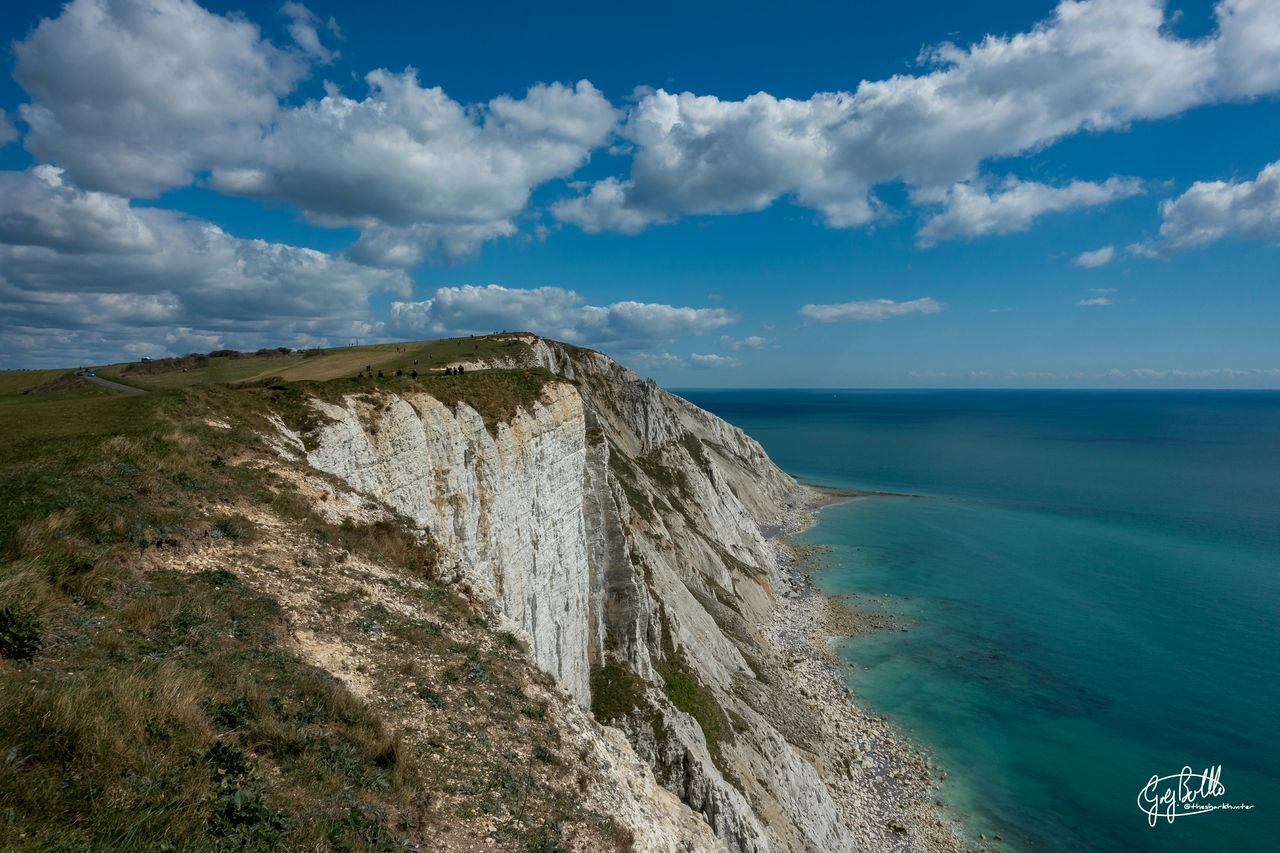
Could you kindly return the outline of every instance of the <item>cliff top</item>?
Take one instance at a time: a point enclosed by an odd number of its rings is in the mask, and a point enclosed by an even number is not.
[[[222,350],[179,357],[113,364],[96,368],[99,376],[148,390],[159,390],[208,383],[247,383],[275,378],[291,381],[321,381],[354,376],[369,369],[390,376],[397,370],[439,371],[449,365],[461,364],[468,368],[496,363],[512,364],[521,356],[534,336],[523,333],[501,333],[489,335],[300,350],[266,349],[250,353]]]
[[[366,521],[330,518],[319,492],[331,487],[303,465],[282,460],[264,437],[275,433],[267,418],[310,392],[353,387],[352,381],[225,385],[209,380],[141,395],[121,395],[96,386],[49,387],[53,371],[0,374],[0,619],[0,756],[0,800],[6,804],[6,849],[88,848],[401,849],[427,836],[472,848],[493,837],[503,849],[552,849],[575,837],[580,848],[609,849],[627,841],[610,817],[579,804],[579,786],[594,770],[581,761],[573,723],[561,717],[551,680],[518,652],[518,644],[435,575],[436,549],[393,515],[374,507]],[[536,369],[426,379],[441,395],[503,391],[511,399],[548,374]],[[348,684],[312,659],[332,646],[362,661]]]

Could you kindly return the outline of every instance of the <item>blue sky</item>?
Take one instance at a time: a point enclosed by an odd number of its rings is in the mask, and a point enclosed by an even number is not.
[[[599,347],[664,383],[681,386],[1280,387],[1279,171],[1280,7],[1264,0],[1156,4],[1147,0],[1087,0],[1081,3],[746,4],[666,3],[602,12],[598,4],[454,4],[410,9],[388,2],[231,3],[172,0],[29,2],[0,16],[7,68],[0,93],[0,366],[39,366],[233,347],[325,345],[521,327]]]

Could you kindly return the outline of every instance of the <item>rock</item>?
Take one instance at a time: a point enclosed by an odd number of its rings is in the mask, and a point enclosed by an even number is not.
[[[783,544],[763,537],[762,527],[795,530],[803,523],[798,484],[773,464],[758,443],[739,430],[596,353],[521,335],[505,360],[488,366],[541,366],[562,379],[547,381],[538,399],[502,422],[489,423],[465,402],[451,407],[420,391],[371,391],[316,405],[327,420],[303,441],[277,421],[279,451],[305,460],[427,529],[442,551],[440,572],[502,615],[527,641],[532,659],[574,697],[585,743],[607,743],[619,769],[603,786],[614,792],[640,849],[691,849],[713,849],[683,819],[714,829],[720,844],[732,851],[868,849],[889,829],[915,847],[915,830],[896,820],[884,823],[890,803],[864,810],[868,779],[898,778],[909,759],[885,754],[885,729],[867,737],[858,718],[859,741],[881,753],[857,764],[859,750],[839,751],[848,731],[823,721],[832,705],[857,718],[835,668],[809,652],[815,611],[823,600],[799,567],[788,576]],[[619,660],[649,685],[645,708],[602,729],[589,719],[591,664]],[[709,744],[701,724],[667,700],[664,675],[678,660],[681,671],[725,716],[720,742]],[[794,694],[778,696],[755,675],[758,661],[777,661],[781,684],[798,684]],[[846,770],[852,782],[826,781],[808,756],[816,749],[821,767]],[[759,631],[778,613],[789,614],[778,641],[764,638]],[[789,586],[804,603],[803,610],[790,611],[777,605]],[[648,812],[665,815],[657,830],[642,832]],[[646,784],[633,772],[642,759],[652,768]],[[896,797],[912,790],[909,782],[892,786]]]

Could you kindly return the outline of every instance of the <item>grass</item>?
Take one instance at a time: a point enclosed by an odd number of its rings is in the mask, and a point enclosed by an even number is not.
[[[656,662],[656,666],[664,681],[664,693],[676,708],[693,717],[703,732],[709,752],[716,766],[730,779],[731,774],[727,768],[722,749],[722,744],[734,742],[734,734],[729,717],[710,691],[697,678],[680,653],[673,658]]]
[[[8,849],[321,846],[338,824],[333,804],[368,796],[389,814],[415,815],[425,808],[412,785],[415,769],[399,753],[394,736],[332,677],[301,662],[280,647],[288,629],[275,602],[238,584],[233,576],[143,570],[145,555],[186,548],[204,539],[249,537],[247,522],[229,513],[208,519],[199,507],[235,501],[253,489],[253,471],[216,463],[231,452],[235,439],[189,421],[189,412],[223,408],[212,391],[198,399],[186,394],[0,399],[0,427],[7,449],[0,471],[0,630],[11,661],[0,670],[0,827]],[[244,707],[242,724],[228,730],[226,707]],[[329,757],[336,748],[349,754],[348,764],[339,768]]]
[[[0,822],[17,849],[81,846],[139,849],[205,847],[315,847],[340,828],[344,814],[332,805],[362,796],[411,817],[427,807],[413,792],[417,770],[374,714],[327,674],[302,663],[279,648],[287,629],[275,603],[234,583],[212,584],[201,578],[160,571],[141,577],[115,576],[117,588],[91,609],[70,608],[51,617],[55,638],[40,656],[48,663],[24,668],[20,690],[9,672],[0,706],[0,749],[11,757],[0,771]]]
[[[504,848],[555,849],[571,826],[591,825],[598,834],[616,831],[606,816],[587,816],[575,800],[572,762],[545,705],[527,697],[526,686],[544,676],[446,587],[433,580],[436,551],[393,518],[372,525],[327,523],[267,470],[233,461],[267,453],[260,437],[271,409],[305,409],[306,389],[292,383],[237,387],[207,383],[136,396],[65,391],[21,393],[62,373],[0,374],[0,573],[0,833],[5,849],[399,849],[465,825],[472,815],[492,816]],[[361,701],[329,673],[304,662],[292,647],[290,614],[239,570],[276,543],[245,514],[255,506],[290,524],[287,543],[303,543],[318,567],[356,555],[412,579],[422,617],[404,617],[355,594],[332,595],[332,636],[374,654],[384,666],[369,675],[381,700]],[[495,416],[532,394],[544,378],[498,373],[461,376],[449,387]],[[204,572],[176,571],[192,555],[231,549],[240,559]],[[428,729],[412,745],[386,720],[425,713]],[[313,585],[316,569],[261,567],[297,584]],[[316,385],[322,394],[351,390],[350,379]],[[212,416],[226,420],[232,429],[210,426]]]
[[[16,395],[44,383],[52,381],[66,374],[68,370],[64,368],[43,370],[12,370],[0,371],[0,398]]]
[[[472,337],[336,348],[319,351],[212,357],[201,359],[202,366],[189,366],[185,373],[178,364],[165,371],[161,363],[120,363],[96,368],[101,377],[150,390],[166,390],[206,384],[252,382],[273,379],[288,381],[324,381],[352,377],[369,367],[390,377],[398,369],[423,373],[456,361],[479,360],[501,357],[514,359],[523,354],[526,345],[511,335],[489,335]],[[23,374],[57,374],[66,371],[8,371]],[[4,393],[4,380],[0,377],[0,394]]]
[[[624,664],[611,658],[604,665],[592,668],[590,681],[592,705],[591,710],[597,720],[605,724],[626,716],[638,709],[647,708],[649,704],[645,696],[646,682]]]
[[[294,353],[287,355],[255,356],[244,358],[221,357],[206,359],[207,366],[191,369],[183,372],[181,368],[151,373],[142,373],[129,370],[134,364],[118,364],[99,367],[96,371],[99,376],[125,384],[152,390],[165,390],[211,383],[231,383],[254,379],[269,370],[283,370],[306,361],[304,356]]]
[[[292,428],[304,432],[314,427],[323,419],[307,401],[312,397],[337,403],[346,395],[366,393],[395,393],[416,392],[428,394],[454,410],[461,403],[465,403],[480,414],[490,432],[496,432],[498,425],[509,422],[521,410],[530,408],[540,398],[547,383],[556,378],[542,367],[524,369],[475,371],[456,376],[428,375],[413,379],[407,376],[357,379],[351,378],[317,382],[286,382],[271,380],[251,386],[252,390],[270,397],[274,408]]]
[[[627,499],[628,504],[649,523],[654,523],[657,519],[656,513],[648,495],[641,491],[638,485],[636,472],[627,459],[624,453],[615,445],[611,444],[609,450],[609,468],[615,479],[621,486]]]

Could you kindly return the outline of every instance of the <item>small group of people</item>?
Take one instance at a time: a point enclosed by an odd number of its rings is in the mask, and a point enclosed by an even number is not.
[[[462,364],[455,366],[448,366],[444,368],[443,375],[448,376],[460,376],[465,374],[465,368]],[[409,370],[397,369],[394,374],[395,378],[407,376],[416,380],[420,375],[415,368]],[[366,365],[365,369],[358,373],[356,379],[375,378],[375,372],[372,365]],[[382,370],[377,370],[376,375],[377,380],[385,378]],[[413,363],[416,367],[419,360],[415,359]]]

